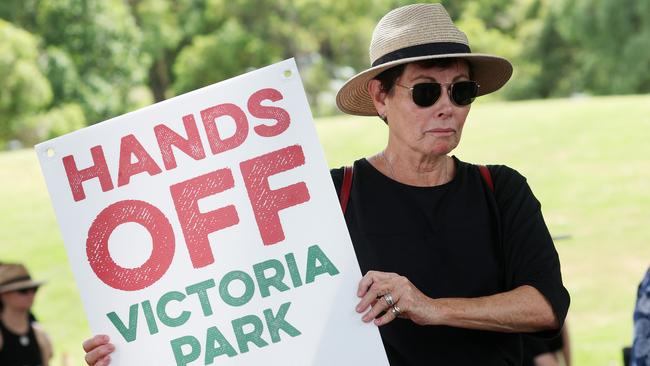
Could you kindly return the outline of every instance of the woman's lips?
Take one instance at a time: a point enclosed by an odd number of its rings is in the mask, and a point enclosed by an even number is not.
[[[436,128],[428,130],[427,129],[426,133],[443,134],[450,134],[455,133],[455,130],[451,128]]]

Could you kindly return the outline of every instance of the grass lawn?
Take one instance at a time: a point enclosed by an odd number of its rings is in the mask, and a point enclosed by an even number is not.
[[[572,297],[569,321],[575,365],[621,365],[621,347],[631,342],[632,316],[637,284],[650,263],[650,230],[645,226],[650,218],[650,194],[647,190],[650,179],[650,144],[646,141],[650,133],[650,96],[631,96],[507,103],[495,102],[475,103],[465,128],[463,139],[455,154],[464,161],[507,164],[524,174],[543,205],[546,220],[553,235],[570,235],[569,239],[556,242],[562,261],[564,279]],[[34,277],[50,281],[38,294],[35,312],[53,338],[56,352],[54,366],[61,366],[66,356],[72,365],[83,365],[81,341],[90,335],[35,154],[32,150],[0,153],[0,261],[22,261],[28,264]],[[317,121],[317,126],[330,166],[341,166],[363,156],[372,155],[384,146],[387,130],[379,118],[335,117]]]

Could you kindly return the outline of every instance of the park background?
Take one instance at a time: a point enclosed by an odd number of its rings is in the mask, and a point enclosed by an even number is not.
[[[34,312],[52,337],[55,347],[54,366],[84,364],[80,342],[90,334],[32,144],[36,143],[292,56],[296,58],[329,165],[334,168],[379,151],[385,142],[387,129],[379,119],[337,115],[333,95],[344,80],[367,67],[369,37],[378,19],[389,10],[409,1],[223,0],[1,0],[0,5],[0,261],[24,261],[36,278],[49,280],[37,296]],[[647,189],[650,176],[650,0],[457,0],[442,1],[459,27],[468,34],[473,52],[493,53],[509,58],[516,68],[511,82],[498,93],[479,99],[472,107],[460,147],[454,153],[467,162],[508,164],[525,175],[541,203],[551,234],[565,239],[557,241],[564,279],[572,298],[568,319],[575,365],[621,365],[621,348],[631,343],[633,310],[637,285],[650,263],[650,194]]]

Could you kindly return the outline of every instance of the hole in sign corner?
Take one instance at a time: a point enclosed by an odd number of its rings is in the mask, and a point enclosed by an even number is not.
[[[293,74],[293,71],[289,69],[288,69],[283,72],[283,76],[288,79],[289,78],[291,78]]]
[[[46,149],[45,153],[48,158],[52,158],[54,157],[56,153],[54,149],[50,147]]]

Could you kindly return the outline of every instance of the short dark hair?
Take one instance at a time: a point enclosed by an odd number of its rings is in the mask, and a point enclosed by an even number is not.
[[[388,69],[373,78],[381,82],[381,89],[383,92],[390,93],[394,86],[396,81],[403,73],[407,64],[401,64]],[[422,68],[428,69],[436,67],[437,68],[447,68],[455,64],[460,61],[463,61],[467,63],[469,69],[470,79],[472,78],[472,73],[471,64],[463,58],[443,58],[441,59],[431,59],[412,62]]]

